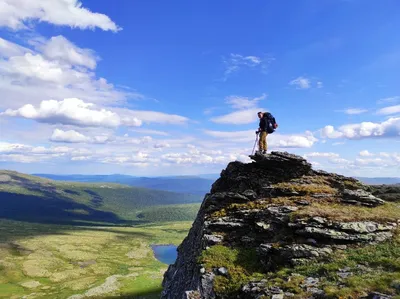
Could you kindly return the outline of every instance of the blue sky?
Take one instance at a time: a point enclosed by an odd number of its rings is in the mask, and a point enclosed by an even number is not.
[[[268,138],[269,150],[287,151],[304,156],[317,168],[353,176],[400,176],[400,34],[400,5],[396,0],[379,2],[355,0],[259,1],[203,1],[196,3],[185,1],[95,1],[57,0],[38,3],[22,0],[18,7],[12,0],[0,0],[0,89],[2,96],[0,103],[0,168],[33,173],[122,173],[136,175],[152,175],[218,173],[232,160],[247,162],[253,147],[258,122],[256,112],[260,110],[273,112],[280,128]]]

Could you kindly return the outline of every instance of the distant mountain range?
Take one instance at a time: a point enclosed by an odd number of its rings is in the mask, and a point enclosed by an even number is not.
[[[181,193],[130,186],[108,182],[98,182],[98,178],[93,178],[96,182],[82,182],[58,181],[20,173],[13,171],[0,170],[0,218],[13,220],[49,223],[78,224],[101,223],[123,224],[150,223],[164,221],[171,221],[190,220],[194,219],[204,197],[196,194]]]
[[[399,184],[400,182],[400,177],[396,178],[396,177],[355,177],[355,178],[366,184],[372,185],[376,185],[387,184],[387,185],[394,184]]]
[[[34,174],[32,175],[59,181],[86,182],[92,182],[115,183],[151,189],[182,193],[187,193],[199,195],[204,195],[209,192],[212,184],[220,176],[217,174],[211,174],[195,176],[178,176],[156,177],[137,177],[133,176],[116,174],[108,175],[64,175],[42,174]]]
[[[151,189],[182,193],[187,193],[199,195],[204,195],[209,192],[214,181],[219,178],[219,174],[207,174],[191,176],[176,176],[154,177],[138,177],[134,176],[117,174],[107,175],[64,175],[42,174],[33,174],[33,175],[54,180],[61,181],[86,182],[98,182],[117,183],[137,187],[147,188]],[[400,178],[392,177],[357,177],[355,178],[366,184],[374,185],[387,184],[400,184]]]

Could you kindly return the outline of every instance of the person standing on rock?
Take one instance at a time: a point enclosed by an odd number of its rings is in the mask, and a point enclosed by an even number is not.
[[[267,112],[258,112],[257,114],[259,119],[260,119],[258,131],[257,129],[256,134],[260,134],[259,141],[259,153],[266,154],[267,150],[267,135],[273,133],[278,126],[274,117],[271,113]]]

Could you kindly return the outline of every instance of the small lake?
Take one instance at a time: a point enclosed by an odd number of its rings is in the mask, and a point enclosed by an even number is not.
[[[173,245],[169,244],[171,245],[151,245],[153,251],[156,259],[163,263],[168,264],[172,264],[176,261],[177,255],[177,246]]]

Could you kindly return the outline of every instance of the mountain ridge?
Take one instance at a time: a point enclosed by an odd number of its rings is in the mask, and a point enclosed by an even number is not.
[[[354,178],[312,169],[311,164],[301,157],[285,152],[272,152],[267,155],[252,155],[252,163],[230,162],[205,197],[195,220],[187,236],[178,248],[178,259],[168,269],[164,276],[162,299],[274,298],[391,298],[400,293],[397,283],[400,279],[400,231],[400,207],[396,198],[391,202],[380,199],[371,193],[377,190]]]

